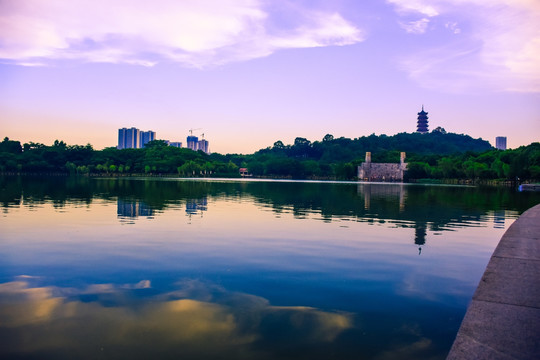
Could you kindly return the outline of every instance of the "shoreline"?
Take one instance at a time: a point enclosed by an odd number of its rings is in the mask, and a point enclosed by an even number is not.
[[[540,344],[539,339],[540,330],[540,203],[524,212],[507,230],[496,247],[476,290],[446,360],[491,359],[499,360],[512,359],[538,359],[540,355]]]
[[[401,182],[393,181],[382,182],[353,180],[341,180],[334,178],[324,177],[294,178],[290,176],[286,177],[277,177],[247,176],[229,177],[217,176],[183,177],[176,174],[152,174],[154,173],[146,174],[133,173],[125,174],[106,174],[101,173],[79,174],[74,174],[59,172],[46,172],[30,173],[8,172],[0,172],[0,176],[17,176],[40,177],[38,176],[53,177],[108,178],[169,178],[200,181],[199,180],[225,179],[243,181],[292,181],[315,182],[337,182],[367,184],[387,184],[442,185],[469,186],[479,186],[517,188],[523,184],[538,184],[538,181],[491,180],[453,179],[412,179],[408,181]]]

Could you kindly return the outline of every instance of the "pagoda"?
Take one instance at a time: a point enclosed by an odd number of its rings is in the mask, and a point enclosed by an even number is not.
[[[423,134],[428,133],[428,113],[424,111],[424,108],[422,104],[422,111],[418,113],[417,130],[418,133],[422,133]]]

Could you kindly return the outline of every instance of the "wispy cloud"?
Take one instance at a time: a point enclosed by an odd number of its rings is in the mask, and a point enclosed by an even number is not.
[[[440,17],[441,25],[459,36],[452,43],[406,57],[403,62],[403,66],[410,74],[412,78],[429,87],[435,86],[462,91],[470,88],[483,89],[488,88],[498,91],[540,92],[540,25],[540,2],[531,0],[386,0],[394,6],[399,16],[415,14],[422,16],[428,16],[434,26]],[[425,32],[416,21],[402,26],[407,32],[420,33]],[[457,24],[466,24],[466,29],[462,26]]]
[[[294,22],[281,25],[265,7],[267,3],[256,0],[208,0],[186,1],[162,0],[149,2],[144,0],[89,1],[75,0],[66,1],[60,0],[5,0],[0,3],[0,59],[21,65],[50,63],[56,60],[74,60],[90,62],[126,63],[138,65],[150,66],[163,61],[171,61],[194,67],[204,67],[267,56],[281,49],[314,47],[353,44],[364,40],[363,32],[340,15],[309,9],[287,8],[288,11],[295,11]]]
[[[456,22],[448,22],[445,24],[445,28],[449,29],[451,31],[455,34],[457,34],[461,33],[461,29],[458,27],[458,23]]]
[[[406,32],[414,34],[421,34],[425,33],[429,23],[429,19],[427,18],[423,18],[421,19],[416,21],[404,22],[399,22],[399,24]]]
[[[387,2],[392,4],[396,6],[397,11],[401,14],[415,13],[419,13],[429,17],[433,17],[439,15],[438,10],[429,2],[422,0],[387,0]]]

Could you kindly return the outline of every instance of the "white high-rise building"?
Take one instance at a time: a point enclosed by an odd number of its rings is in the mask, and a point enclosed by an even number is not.
[[[209,154],[209,143],[207,140],[203,139],[202,139],[198,141],[197,146],[197,150],[200,150],[206,153],[207,154]]]
[[[507,148],[507,138],[502,136],[498,136],[500,137],[496,137],[495,142],[496,140],[496,143],[495,147],[500,150],[506,150]]]
[[[139,129],[133,127],[129,129],[127,128],[123,128],[119,129],[118,134],[118,144],[117,149],[135,148],[139,148],[139,141],[140,133]]]
[[[142,148],[144,147],[146,143],[150,142],[155,140],[156,133],[154,131],[148,130],[150,131],[142,131],[140,132],[140,136],[139,147]]]
[[[148,131],[141,131],[138,129],[133,127],[131,128],[122,128],[118,130],[118,149],[135,148],[143,148],[145,144],[156,139],[156,132],[150,130]]]
[[[192,149],[190,150],[197,151],[198,149],[198,138],[199,137],[190,135],[190,136],[187,137],[187,148]]]

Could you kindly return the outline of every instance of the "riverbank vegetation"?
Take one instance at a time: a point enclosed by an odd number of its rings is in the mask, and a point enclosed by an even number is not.
[[[487,141],[463,135],[434,132],[428,134],[404,133],[391,136],[373,135],[353,139],[345,138],[335,138],[328,133],[321,141],[312,141],[297,136],[293,144],[287,145],[278,140],[272,146],[247,155],[196,152],[188,149],[167,146],[165,142],[158,140],[148,143],[144,149],[125,149],[107,148],[97,151],[90,145],[69,145],[57,140],[50,146],[33,142],[22,144],[18,141],[5,138],[0,144],[0,173],[57,173],[87,175],[141,175],[172,174],[182,176],[239,177],[239,168],[246,168],[249,174],[256,177],[354,180],[357,174],[357,168],[364,160],[366,151],[372,152],[372,162],[399,162],[400,151],[407,152],[408,171],[407,175],[410,180],[419,179],[518,180],[540,179],[540,143],[535,143],[515,149],[503,151],[492,148]]]

